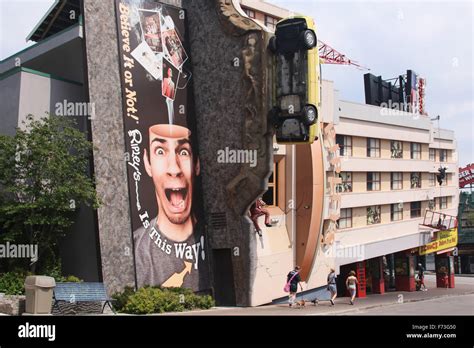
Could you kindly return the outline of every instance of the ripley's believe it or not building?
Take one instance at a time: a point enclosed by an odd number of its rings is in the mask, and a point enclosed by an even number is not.
[[[288,11],[261,1],[187,0],[158,2],[125,0],[91,1],[56,1],[28,38],[38,43],[0,62],[3,111],[1,133],[12,134],[28,114],[57,113],[58,103],[92,103],[94,117],[75,116],[81,129],[89,133],[95,147],[91,167],[103,205],[96,212],[81,206],[77,222],[62,244],[64,271],[90,281],[104,281],[111,293],[128,285],[191,286],[197,291],[212,292],[220,305],[254,306],[285,299],[283,288],[288,271],[300,264],[304,290],[324,297],[326,277],[331,267],[337,271],[341,296],[344,292],[343,281],[350,270],[356,270],[359,280],[358,296],[396,289],[402,291],[415,291],[415,264],[435,260],[439,284],[448,276],[448,286],[454,287],[453,257],[449,254],[457,239],[455,224],[445,223],[447,233],[426,225],[426,211],[432,211],[432,217],[456,216],[459,197],[456,144],[453,131],[438,128],[427,116],[406,112],[390,113],[378,106],[339,100],[336,81],[322,81],[321,136],[313,145],[279,145],[273,142],[272,128],[267,119],[272,72],[268,41],[277,19],[289,16]],[[249,218],[248,207],[262,193],[270,211],[272,227],[265,227],[262,216],[263,237],[258,237]],[[218,160],[218,154],[225,150],[227,155],[240,150],[257,151],[253,164]],[[435,177],[440,166],[447,167],[447,178],[440,187]],[[67,18],[71,9],[81,13],[75,21]],[[170,224],[179,228],[167,229]]]

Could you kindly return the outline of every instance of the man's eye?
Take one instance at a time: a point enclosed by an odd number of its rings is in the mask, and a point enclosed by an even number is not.
[[[189,156],[190,154],[188,150],[184,149],[182,149],[181,151],[180,149],[179,155],[182,156]]]
[[[165,153],[165,151],[161,148],[157,148],[155,151],[155,155],[164,155]]]

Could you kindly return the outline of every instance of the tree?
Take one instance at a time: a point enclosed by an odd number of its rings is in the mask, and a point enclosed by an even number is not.
[[[22,130],[18,128],[15,136],[0,136],[0,240],[14,242],[20,244],[38,244],[38,261],[31,266],[32,271],[44,271],[59,264],[59,250],[58,245],[60,238],[64,236],[73,223],[76,211],[83,204],[97,208],[98,202],[93,180],[88,176],[88,168],[92,147],[85,134],[77,129],[73,120],[63,117],[51,116],[36,120],[29,114]]]

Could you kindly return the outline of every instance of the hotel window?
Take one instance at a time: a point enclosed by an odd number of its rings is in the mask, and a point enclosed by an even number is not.
[[[429,160],[432,161],[436,161],[436,151],[435,149],[431,149],[430,147],[429,152]]]
[[[380,189],[380,173],[376,172],[368,172],[367,175],[367,191],[379,191]]]
[[[341,172],[338,176],[342,179],[342,183],[337,185],[337,192],[340,193],[348,192],[352,192],[352,172]]]
[[[391,173],[391,189],[394,190],[399,190],[403,189],[403,173],[401,172],[395,172]]]
[[[367,157],[380,157],[380,139],[368,138],[367,139]]]
[[[352,156],[352,137],[350,136],[340,135],[336,135],[336,143],[339,144],[340,150],[340,156],[344,157],[351,156]]]
[[[415,172],[410,174],[410,179],[411,187],[412,189],[417,188],[421,188],[421,173],[419,172]]]
[[[410,217],[413,218],[421,217],[421,202],[417,201],[419,202],[411,202],[410,205]]]
[[[442,209],[447,209],[447,198],[449,197],[440,197],[439,200],[439,208]]]
[[[278,21],[276,18],[266,15],[265,18],[265,26],[266,26],[270,29],[274,31],[276,29],[276,25]]]
[[[429,176],[429,186],[432,187],[436,186],[436,174],[432,173],[430,173]]]
[[[396,221],[403,220],[403,203],[399,202],[401,203],[391,204],[391,221]]]
[[[277,163],[273,163],[273,171],[269,179],[268,180],[268,190],[264,194],[262,198],[264,202],[269,206],[267,207],[274,207],[278,205],[277,183],[278,173],[278,167]]]
[[[391,158],[403,158],[403,143],[400,141],[391,141]]]
[[[421,144],[417,143],[411,143],[411,159],[421,159]]]
[[[338,221],[338,228],[340,229],[347,228],[351,228],[352,226],[352,208],[347,208],[345,209],[341,209],[340,212],[340,218]]]
[[[373,206],[367,207],[367,225],[376,224],[380,223],[381,221],[381,206],[379,205],[375,206]]]
[[[440,162],[447,162],[447,150],[439,150],[439,158]]]
[[[244,10],[248,17],[255,19],[256,18],[255,13],[255,11],[248,9],[244,9]]]

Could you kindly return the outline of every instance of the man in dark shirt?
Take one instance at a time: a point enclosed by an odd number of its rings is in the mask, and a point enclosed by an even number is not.
[[[299,274],[301,269],[300,266],[296,266],[294,270],[290,271],[287,276],[287,283],[289,282],[290,283],[289,304],[290,308],[295,303],[297,291],[298,289],[298,285],[301,281],[301,278]]]

